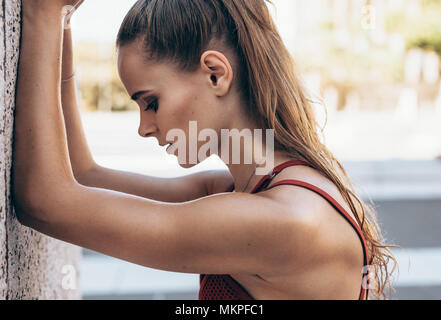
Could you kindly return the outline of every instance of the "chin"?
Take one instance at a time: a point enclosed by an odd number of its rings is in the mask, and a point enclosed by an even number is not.
[[[198,164],[202,162],[198,160],[197,163],[190,163],[189,159],[185,159],[181,161],[180,162],[178,158],[177,161],[179,166],[185,169],[189,169],[194,167],[198,165]]]
[[[180,164],[178,165],[182,168],[186,169],[190,169],[194,167],[200,163],[194,164],[183,163],[185,164],[178,163]]]
[[[187,155],[186,159],[180,159],[174,152],[173,154],[177,159],[178,165],[183,168],[185,169],[189,169],[194,167],[203,162],[210,157],[208,156],[204,156],[204,157],[200,159],[196,159],[196,163],[190,163],[190,160],[188,156]]]

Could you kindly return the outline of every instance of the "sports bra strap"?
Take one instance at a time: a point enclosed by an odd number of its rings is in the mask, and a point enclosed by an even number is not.
[[[304,188],[314,192],[320,195],[326,200],[349,222],[356,232],[362,244],[363,254],[363,266],[364,266],[363,270],[362,289],[360,293],[360,299],[362,300],[367,299],[368,295],[369,273],[368,266],[368,261],[367,247],[365,239],[363,235],[362,231],[359,226],[355,221],[339,203],[330,195],[322,189],[308,183],[302,181],[296,180],[283,180],[273,184],[269,187],[264,189],[266,191],[278,186],[285,185],[292,185]]]
[[[261,189],[266,188],[277,175],[287,167],[303,165],[303,166],[307,166],[311,167],[312,166],[308,163],[304,161],[296,160],[292,160],[281,164],[277,166],[266,175],[263,177],[261,179],[257,184],[251,193],[257,193]]]
[[[297,180],[285,180],[277,182],[270,187],[268,187],[275,177],[286,168],[293,166],[307,166],[312,168],[314,167],[307,162],[299,160],[291,160],[277,166],[260,180],[254,188],[252,194],[262,191],[266,191],[281,185],[292,185],[308,189],[320,195],[326,200],[349,222],[356,232],[362,244],[364,264],[362,273],[363,277],[362,282],[362,287],[359,299],[363,300],[368,299],[369,279],[369,272],[368,261],[369,261],[366,242],[361,229],[359,226],[340,204],[331,196],[323,190],[315,186],[305,182]]]

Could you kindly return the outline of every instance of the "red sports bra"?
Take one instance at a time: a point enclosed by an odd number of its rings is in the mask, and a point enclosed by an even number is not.
[[[362,276],[362,285],[359,300],[367,300],[368,297],[369,271],[367,267],[368,263],[368,257],[365,239],[361,230],[357,223],[353,219],[337,201],[323,190],[308,183],[296,180],[286,180],[280,181],[268,188],[272,180],[283,170],[288,167],[301,165],[310,166],[307,162],[291,160],[276,167],[267,175],[260,180],[251,193],[252,194],[268,190],[281,185],[292,185],[302,187],[310,190],[320,195],[324,198],[349,222],[356,232],[362,244],[364,261],[364,266]],[[229,275],[210,275],[200,274],[200,281],[199,300],[255,300],[241,284]]]

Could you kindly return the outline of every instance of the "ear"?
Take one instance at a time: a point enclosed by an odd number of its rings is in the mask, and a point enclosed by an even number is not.
[[[230,63],[228,59],[221,53],[217,51],[207,51],[202,54],[201,59],[201,67],[203,71],[206,74],[208,83],[213,90],[215,90],[217,96],[221,97],[226,95],[229,91],[232,85],[233,77],[233,71]]]

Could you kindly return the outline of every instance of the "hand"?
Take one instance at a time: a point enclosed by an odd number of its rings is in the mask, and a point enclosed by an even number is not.
[[[23,15],[25,18],[32,17],[41,13],[52,16],[66,18],[69,20],[73,13],[85,0],[22,0],[22,5]]]
[[[22,0],[22,4],[23,8],[37,9],[38,8],[46,9],[54,7],[57,8],[62,8],[66,6],[72,6],[76,8],[77,8],[85,1],[83,0]]]

